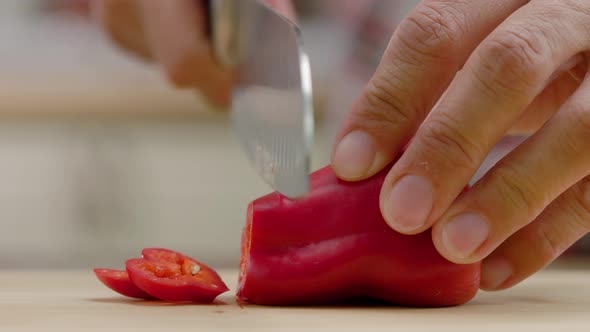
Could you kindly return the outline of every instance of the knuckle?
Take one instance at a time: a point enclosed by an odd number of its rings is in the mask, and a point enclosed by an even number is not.
[[[538,227],[535,236],[532,240],[538,243],[537,248],[537,255],[539,259],[543,262],[550,262],[562,254],[566,248],[563,239],[560,235],[560,232],[556,232],[554,227]]]
[[[559,6],[569,11],[572,11],[576,13],[582,14],[586,16],[590,16],[590,5],[586,2],[588,1],[572,0],[562,0],[558,2],[553,5]]]
[[[146,58],[150,58],[150,51],[144,33],[140,17],[136,3],[131,0],[106,0],[104,1],[98,1],[93,3],[101,30],[104,32],[105,36],[117,46],[136,55]]]
[[[572,192],[573,198],[572,200],[574,204],[571,208],[575,216],[576,223],[586,230],[590,229],[590,176],[587,176],[578,183],[574,188]]]
[[[434,59],[439,60],[453,57],[454,46],[461,40],[464,33],[463,28],[465,20],[464,15],[458,8],[458,1],[430,1],[419,5],[414,12],[407,16],[400,24],[398,28],[400,32],[399,38],[405,47],[419,54],[428,59]]]
[[[410,111],[412,107],[407,107],[400,97],[394,92],[397,91],[393,82],[383,77],[378,78],[374,78],[367,86],[362,100],[364,105],[359,115],[365,124],[373,128],[383,127],[385,129],[391,129],[391,125],[397,126],[412,123],[415,117]]]
[[[536,244],[536,254],[541,261],[545,262],[549,262],[561,255],[569,246],[574,238],[586,233],[590,230],[590,176],[587,176],[555,201],[555,205],[550,209],[545,211],[552,214],[550,216],[567,214],[568,218],[562,223],[557,224],[558,219],[550,219],[546,222],[539,223],[532,235],[535,237],[529,239]]]
[[[477,168],[482,154],[479,147],[453,124],[458,122],[447,114],[440,113],[430,118],[428,123],[421,134],[423,138],[421,144],[427,154],[436,158],[444,162],[449,168],[456,169],[466,169],[473,170]]]
[[[121,32],[125,14],[130,11],[128,3],[124,1],[120,2],[109,0],[107,1],[97,2],[98,13],[100,14],[99,19],[102,26],[107,33],[111,36],[117,36]]]
[[[573,116],[575,121],[582,127],[581,130],[584,133],[590,133],[590,105],[584,103],[576,102],[572,102],[569,107],[569,111]]]
[[[562,131],[564,140],[562,140],[564,147],[568,148],[573,155],[582,155],[587,152],[588,144],[590,137],[590,106],[577,102],[571,102],[568,106],[568,113],[567,111],[568,121],[574,130],[568,130]]]
[[[189,52],[181,54],[178,58],[173,61],[163,64],[165,74],[169,82],[178,88],[184,88],[191,87],[194,83],[194,72],[193,68],[194,62],[194,55]]]
[[[476,75],[484,84],[486,89],[498,93],[504,94],[508,92],[520,93],[527,91],[532,87],[538,84],[543,78],[541,69],[545,67],[546,57],[546,44],[541,36],[530,28],[518,27],[500,30],[493,34],[482,46],[479,55],[480,62],[478,67],[482,72]]]
[[[512,211],[524,211],[527,217],[531,217],[537,214],[537,206],[544,205],[546,201],[540,195],[534,180],[524,173],[511,166],[501,166],[492,169],[490,172],[490,179],[496,189],[497,195],[501,200],[501,206]]]
[[[102,29],[111,40],[117,43],[123,44],[125,39],[122,32],[123,31],[121,21],[117,15],[115,14],[117,9],[112,3],[111,1],[105,1],[102,5],[99,18]]]
[[[543,0],[543,7],[539,6],[542,11],[540,14],[544,20],[552,22],[569,23],[576,22],[576,30],[586,32],[586,34],[590,33],[590,2],[583,0],[562,0],[558,1],[550,0]]]
[[[175,86],[179,88],[188,86],[188,80],[186,76],[183,71],[179,69],[179,66],[173,65],[171,66],[166,66],[165,69],[166,79],[167,77],[168,82]]]

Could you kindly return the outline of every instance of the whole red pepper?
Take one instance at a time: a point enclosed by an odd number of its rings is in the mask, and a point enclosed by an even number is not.
[[[324,304],[359,299],[372,299],[400,305],[419,306],[448,306],[462,304],[473,298],[479,288],[480,264],[460,265],[449,262],[436,251],[429,231],[410,236],[398,233],[390,228],[383,219],[379,207],[379,193],[386,174],[386,170],[367,180],[352,183],[339,180],[329,166],[312,173],[312,189],[310,195],[300,200],[291,200],[277,193],[272,193],[257,199],[249,204],[246,224],[242,239],[242,253],[237,297],[240,301],[263,305],[287,305]]]

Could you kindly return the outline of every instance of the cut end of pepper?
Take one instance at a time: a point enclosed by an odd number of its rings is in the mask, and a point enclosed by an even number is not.
[[[237,299],[240,304],[248,300],[243,296],[242,291],[244,284],[246,280],[249,261],[251,243],[252,221],[253,223],[254,206],[255,202],[251,202],[248,206],[247,210],[247,214],[246,223],[242,233],[241,254],[240,260],[238,282]]]

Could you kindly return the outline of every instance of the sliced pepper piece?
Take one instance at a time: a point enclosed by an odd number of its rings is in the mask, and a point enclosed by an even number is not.
[[[114,291],[122,295],[133,298],[151,300],[155,298],[142,290],[136,286],[130,279],[127,272],[113,269],[97,268],[93,270],[98,279],[105,285]]]
[[[414,236],[403,235],[390,228],[382,217],[379,206],[379,194],[388,168],[370,179],[353,183],[340,180],[329,166],[312,173],[311,193],[303,199],[291,200],[275,192],[259,198],[249,204],[246,225],[243,232],[237,301],[263,305],[283,305],[324,304],[360,299],[378,300],[399,305],[426,307],[451,306],[465,303],[475,295],[479,287],[480,275],[480,263],[465,265],[454,264],[442,257],[436,250],[432,242],[430,230]]]
[[[161,300],[167,301],[186,302],[211,303],[219,295],[229,290],[218,274],[208,266],[192,258],[171,250],[159,248],[147,248],[142,251],[143,258],[130,259],[125,262],[126,269],[132,282],[138,287],[147,293]]]

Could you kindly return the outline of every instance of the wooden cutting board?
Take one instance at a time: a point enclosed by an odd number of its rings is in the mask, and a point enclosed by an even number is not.
[[[127,331],[131,330],[170,331],[346,331],[478,331],[565,331],[590,331],[590,273],[582,271],[543,271],[519,286],[506,291],[494,293],[481,292],[469,303],[459,307],[436,309],[416,309],[382,306],[348,307],[305,307],[291,308],[248,306],[241,308],[235,303],[232,291],[220,296],[218,303],[211,305],[184,305],[129,300],[117,295],[102,285],[94,276],[91,270],[79,271],[0,271],[0,331],[12,332],[29,331]],[[237,278],[236,271],[221,271],[221,275],[229,284]]]

